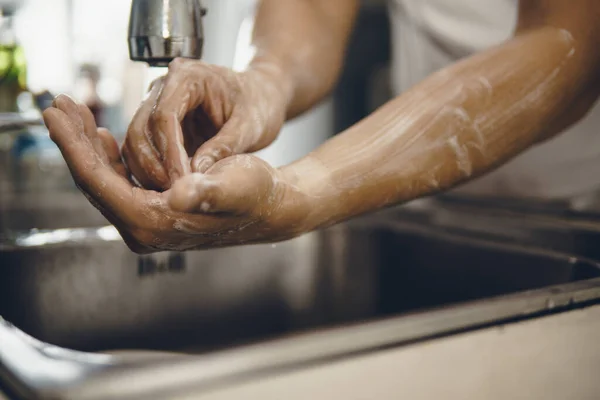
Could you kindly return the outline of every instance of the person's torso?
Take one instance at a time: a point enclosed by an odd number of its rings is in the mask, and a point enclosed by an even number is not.
[[[518,0],[390,0],[393,41],[392,60],[392,80],[396,94],[400,94],[432,73],[459,59],[501,43],[510,38],[516,25],[518,14]],[[600,134],[595,131],[600,122],[600,107],[596,106],[584,120],[560,135],[527,151],[499,169],[459,189],[460,191],[477,194],[521,197],[568,198],[588,193],[600,188]]]

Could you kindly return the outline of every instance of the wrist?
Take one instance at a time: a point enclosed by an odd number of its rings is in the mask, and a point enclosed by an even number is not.
[[[283,208],[285,212],[294,223],[298,233],[306,233],[326,226],[337,221],[338,202],[335,198],[339,193],[333,184],[329,170],[318,159],[308,156],[298,161],[279,169],[284,187]]]

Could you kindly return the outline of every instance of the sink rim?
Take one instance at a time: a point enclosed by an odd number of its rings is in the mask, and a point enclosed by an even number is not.
[[[182,388],[191,389],[203,391],[252,379],[260,378],[285,371],[295,370],[391,348],[439,338],[493,326],[515,322],[583,307],[600,302],[600,277],[594,279],[459,304],[407,315],[394,316],[382,319],[294,334],[285,337],[201,355],[177,355],[166,360],[143,362],[131,365],[113,363],[99,369],[95,366],[90,370],[87,379],[63,386],[48,388],[35,388],[37,393],[48,397],[89,399],[96,398],[141,398],[159,390],[176,392]],[[133,379],[138,383],[134,387],[130,384]],[[447,324],[440,328],[440,321]]]
[[[13,231],[10,236],[6,237],[0,235],[0,251],[11,251],[29,249],[50,248],[60,246],[67,246],[82,245],[94,242],[114,242],[123,241],[117,229],[111,225],[106,226],[74,228],[42,229],[35,229],[24,231]]]

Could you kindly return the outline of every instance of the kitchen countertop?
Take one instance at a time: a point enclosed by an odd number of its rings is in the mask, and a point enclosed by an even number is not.
[[[600,329],[600,305],[580,310],[473,332],[371,354],[300,371],[254,381],[204,395],[190,394],[179,398],[183,399],[214,400],[252,399],[262,400],[286,398],[290,400],[311,399],[424,399],[557,399],[596,399],[600,390],[598,375],[600,368],[600,345],[597,340]]]

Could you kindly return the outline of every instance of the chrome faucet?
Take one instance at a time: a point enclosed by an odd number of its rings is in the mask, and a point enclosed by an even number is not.
[[[206,14],[206,10],[202,6],[200,0],[133,0],[131,9],[128,41],[131,60],[145,62],[151,66],[166,67],[169,62],[178,57],[200,59],[202,55],[204,37],[202,17]]]

